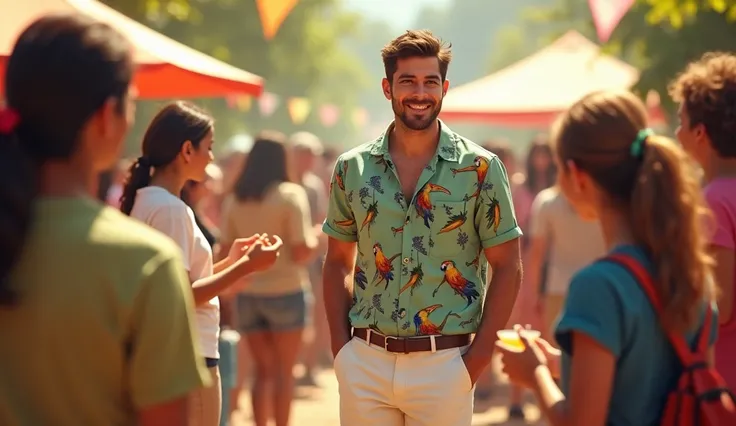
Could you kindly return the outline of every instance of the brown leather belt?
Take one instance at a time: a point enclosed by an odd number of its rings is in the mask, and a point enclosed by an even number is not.
[[[353,336],[360,338],[373,345],[384,348],[387,352],[396,353],[408,353],[429,351],[433,351],[431,337],[427,336],[410,338],[386,336],[372,330],[365,328],[355,328],[353,332]],[[465,346],[471,343],[471,334],[463,334],[461,335],[449,335],[435,336],[435,351]],[[370,340],[367,339],[370,334]]]

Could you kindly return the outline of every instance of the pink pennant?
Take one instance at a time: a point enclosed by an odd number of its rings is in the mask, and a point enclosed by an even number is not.
[[[272,93],[268,92],[264,92],[258,99],[259,105],[259,109],[262,116],[267,117],[272,115],[275,111],[278,105],[279,101],[278,96]]]
[[[633,5],[636,0],[589,0],[589,4],[599,40],[603,43],[607,42],[614,30],[621,20]]]
[[[330,104],[325,104],[320,106],[319,111],[319,118],[322,125],[328,128],[334,126],[337,122],[339,118],[340,113],[339,108],[334,105]]]

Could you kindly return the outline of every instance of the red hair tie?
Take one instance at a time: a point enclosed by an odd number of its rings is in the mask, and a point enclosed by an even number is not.
[[[9,135],[15,130],[18,125],[20,121],[20,116],[14,109],[6,107],[2,107],[0,110],[0,134]]]

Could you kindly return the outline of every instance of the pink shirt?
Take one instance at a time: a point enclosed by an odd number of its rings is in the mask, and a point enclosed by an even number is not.
[[[514,205],[515,215],[518,223],[522,230],[522,231],[526,231],[534,197],[525,185],[521,184],[512,184],[511,192]]]
[[[713,213],[716,224],[715,231],[711,238],[711,244],[723,247],[732,250],[736,250],[736,178],[722,178],[711,181],[704,189],[704,195]],[[731,389],[736,389],[736,322],[733,315],[728,322],[719,326],[719,335],[716,344],[716,365],[718,370],[724,378]]]

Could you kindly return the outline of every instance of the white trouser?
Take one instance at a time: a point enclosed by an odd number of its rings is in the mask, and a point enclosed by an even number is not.
[[[453,348],[434,352],[422,352],[394,354],[368,343],[362,339],[355,337],[340,350],[335,359],[334,368],[339,385],[340,403],[340,421],[342,426],[428,426],[432,425],[451,426],[471,426],[473,412],[473,387],[462,357],[466,348]]]

